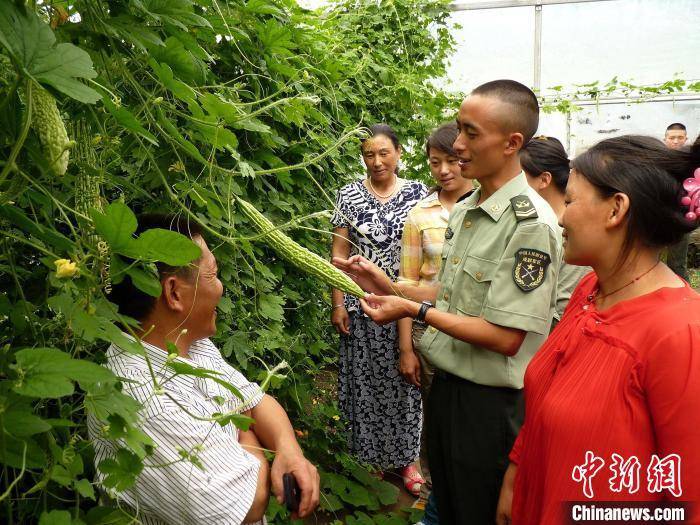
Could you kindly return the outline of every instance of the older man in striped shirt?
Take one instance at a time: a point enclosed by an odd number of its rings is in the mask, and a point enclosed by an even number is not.
[[[140,428],[156,445],[133,487],[116,495],[133,510],[145,525],[180,524],[228,524],[255,523],[263,520],[271,489],[281,503],[284,495],[282,479],[284,472],[293,474],[301,492],[298,515],[303,518],[314,510],[319,500],[319,478],[315,467],[304,458],[287,415],[278,403],[227,363],[209,337],[215,334],[216,307],[224,289],[217,276],[216,261],[196,225],[183,223],[171,217],[145,215],[139,222],[139,229],[158,228],[174,230],[190,236],[201,249],[203,255],[189,268],[158,267],[163,292],[157,299],[144,294],[127,278],[114,287],[110,299],[119,306],[120,313],[140,321],[139,339],[145,353],[135,354],[113,345],[107,350],[107,366],[123,379],[123,391],[142,404]],[[118,444],[104,437],[95,419],[88,422],[94,442],[96,464],[117,454]],[[239,413],[251,416],[255,421],[247,431],[242,431],[230,424],[221,427],[211,416],[217,413]],[[276,452],[271,468],[263,453],[263,447]],[[200,370],[194,375],[175,374],[185,366]]]

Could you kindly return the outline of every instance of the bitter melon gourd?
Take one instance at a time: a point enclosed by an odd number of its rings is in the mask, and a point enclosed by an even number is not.
[[[68,148],[70,144],[67,132],[54,98],[51,94],[35,82],[32,87],[32,99],[33,105],[32,126],[39,137],[51,171],[55,175],[61,176],[65,174],[68,165],[69,153]]]
[[[102,211],[104,202],[101,193],[102,175],[103,169],[95,147],[92,143],[94,136],[85,119],[73,119],[69,124],[70,133],[75,139],[76,144],[72,151],[72,157],[77,174],[74,191],[75,209],[85,216],[89,216],[92,208]],[[82,228],[92,230],[92,223],[88,221],[82,221],[79,216],[78,220]]]
[[[361,298],[366,294],[357,284],[345,274],[333,266],[326,260],[300,245],[283,233],[269,220],[250,203],[241,199],[237,199],[243,213],[249,219],[256,229],[262,233],[265,240],[280,256],[304,271],[319,278],[324,282],[338,289]]]

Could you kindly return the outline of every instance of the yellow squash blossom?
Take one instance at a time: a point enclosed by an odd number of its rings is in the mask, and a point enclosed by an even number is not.
[[[56,276],[59,278],[69,278],[75,276],[78,270],[77,264],[67,259],[60,259],[53,261],[56,266]]]

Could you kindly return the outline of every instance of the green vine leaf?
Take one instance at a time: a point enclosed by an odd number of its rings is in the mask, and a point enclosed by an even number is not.
[[[51,471],[50,479],[55,482],[64,487],[70,487],[72,483],[72,475],[67,469],[62,466],[58,465],[54,465]]]
[[[140,290],[153,297],[159,297],[162,292],[162,288],[158,278],[154,272],[145,270],[135,266],[128,269],[126,273],[130,276],[132,283]]]
[[[199,258],[202,252],[200,247],[189,238],[177,232],[156,228],[144,231],[132,245],[133,249],[139,254],[142,259],[152,261],[159,261],[174,267],[184,266]]]
[[[154,60],[163,64],[168,64],[176,75],[184,81],[192,83],[196,85],[202,83],[206,78],[208,71],[205,62],[194,56],[192,52],[188,50],[179,38],[170,37],[166,39],[164,46],[151,46],[149,51]]]
[[[6,433],[11,434],[17,437],[28,436],[45,432],[51,430],[52,426],[41,418],[27,411],[14,410],[6,412],[2,415],[2,420],[3,429]]]
[[[173,71],[167,63],[160,64],[152,58],[149,58],[148,63],[165,87],[172,92],[175,97],[189,104],[196,105],[196,92],[190,86],[174,77]]]
[[[56,44],[55,36],[51,28],[32,11],[18,7],[15,2],[3,2],[3,7],[0,11],[0,42],[7,50],[22,73],[38,82],[50,85],[64,94],[81,102],[94,103],[102,97],[98,92],[80,82],[78,78],[91,79],[96,77],[91,58],[87,52],[69,43]]]
[[[123,491],[133,486],[138,476],[143,469],[143,464],[140,458],[133,453],[125,449],[120,449],[115,458],[108,458],[100,462],[98,469],[106,475],[103,484],[109,488],[113,488],[118,491]]]
[[[168,119],[163,114],[159,109],[157,112],[158,123],[163,127],[166,136],[166,140],[174,141],[192,158],[203,164],[207,164],[207,160],[202,156],[197,148],[181,134],[177,127]]]
[[[102,421],[107,421],[113,415],[117,415],[129,425],[136,425],[138,418],[138,412],[142,406],[133,398],[117,390],[115,386],[111,384],[98,384],[87,392],[85,398],[85,406],[87,411],[92,414],[98,419]]]
[[[103,213],[95,209],[91,210],[91,214],[95,227],[96,232],[106,240],[112,250],[117,251],[127,247],[132,240],[132,236],[137,228],[137,220],[135,215],[126,204],[117,201],[110,204],[106,207]]]
[[[246,432],[254,422],[253,418],[237,413],[216,413],[212,414],[218,424],[223,427],[230,423],[236,427]]]
[[[95,491],[93,486],[88,479],[79,479],[81,480],[74,481],[73,485],[75,489],[82,497],[92,499],[90,500],[96,501]]]
[[[73,522],[70,512],[61,510],[53,510],[49,512],[43,512],[40,517],[39,521],[39,525],[70,525],[75,522]]]
[[[147,45],[163,46],[164,43],[157,33],[147,26],[140,20],[135,17],[127,15],[119,15],[121,16],[111,17],[104,21],[105,26],[114,37],[122,37],[138,47],[141,52],[147,52]]]
[[[139,120],[127,109],[123,106],[117,107],[112,101],[109,96],[105,96],[101,99],[105,107],[109,112],[117,121],[121,125],[126,129],[145,139],[154,146],[158,146],[158,141],[149,131],[145,129]]]
[[[179,28],[184,31],[188,31],[188,26],[212,27],[208,20],[194,13],[193,2],[189,0],[132,0],[132,4],[146,14],[158,22],[165,24],[171,24]]]
[[[13,388],[14,392],[31,397],[48,398],[57,398],[72,394],[74,390],[73,382],[92,383],[103,381],[110,382],[116,379],[113,373],[106,368],[86,360],[74,359],[68,354],[57,349],[51,348],[26,348],[15,353],[16,364],[11,365],[19,377],[14,383]]]
[[[136,426],[129,423],[123,418],[117,414],[112,414],[107,418],[108,423],[107,428],[104,433],[105,437],[115,441],[122,440],[125,445],[140,458],[145,457],[148,452],[152,450],[155,444],[151,438]]]
[[[283,304],[285,303],[285,299],[276,295],[270,294],[264,294],[259,296],[259,302],[258,306],[260,315],[265,318],[274,321],[280,321],[284,319],[284,315]]]

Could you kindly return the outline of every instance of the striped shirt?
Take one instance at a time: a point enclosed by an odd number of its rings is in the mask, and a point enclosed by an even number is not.
[[[448,223],[449,211],[440,203],[437,190],[421,200],[408,214],[404,227],[401,246],[400,270],[398,281],[413,284],[436,284],[441,264],[441,257],[445,233]]]
[[[155,377],[163,393],[156,393],[152,377],[143,356],[127,353],[112,344],[107,352],[107,367],[123,380],[123,391],[141,404],[139,428],[153,440],[156,445],[152,454],[144,458],[145,465],[134,486],[116,496],[137,512],[141,522],[147,525],[180,524],[208,524],[239,525],[250,509],[256,492],[259,461],[238,444],[238,431],[231,423],[222,428],[217,422],[200,421],[187,413],[209,419],[214,413],[243,412],[256,406],[263,399],[263,393],[257,384],[249,382],[236,370],[225,362],[216,346],[208,339],[195,341],[189,350],[189,358],[177,357],[175,361],[217,372],[220,378],[239,388],[243,401],[211,379],[173,374],[172,369],[166,367],[167,353],[162,349],[142,342],[153,368]],[[95,448],[95,464],[115,455],[119,444],[101,436],[102,423],[90,416],[87,426]],[[203,469],[181,458],[180,450],[195,454]],[[101,482],[104,476],[98,469],[97,481]]]

